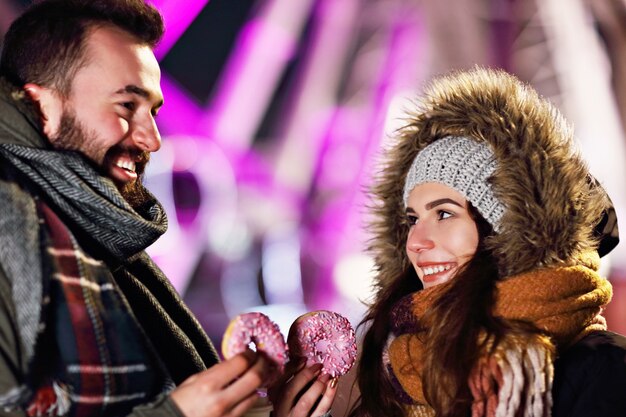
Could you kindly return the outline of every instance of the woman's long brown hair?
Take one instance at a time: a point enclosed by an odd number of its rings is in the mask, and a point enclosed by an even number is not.
[[[468,375],[480,351],[477,341],[479,331],[483,329],[497,337],[504,331],[505,325],[491,315],[493,289],[498,277],[497,264],[485,246],[485,240],[493,233],[491,225],[469,204],[469,211],[477,225],[479,236],[479,245],[474,256],[455,276],[451,287],[425,319],[437,324],[429,332],[426,344],[426,356],[423,380],[426,398],[439,417],[468,416],[471,405],[471,394],[467,385]],[[389,313],[399,298],[423,288],[414,270],[410,268],[387,288],[381,290],[359,327],[370,324],[362,342],[361,355],[357,370],[357,381],[360,391],[360,397],[351,410],[349,417],[404,417],[404,408],[383,367],[382,354],[390,332]]]
[[[425,352],[422,379],[425,397],[430,406],[434,408],[438,417],[469,417],[472,401],[472,397],[468,384],[469,374],[482,349],[478,341],[481,329],[499,340],[505,328],[503,323],[491,314],[493,303],[493,290],[498,275],[497,266],[490,254],[483,249],[478,251],[472,259],[454,279],[451,286],[427,313],[423,320],[436,325],[430,326],[425,345]]]
[[[414,270],[410,269],[403,277],[396,280],[387,288],[382,290],[377,300],[370,308],[363,321],[359,324],[359,328],[371,323],[362,341],[361,354],[357,368],[357,375],[356,380],[359,387],[360,397],[350,411],[349,417],[373,417],[377,416],[394,417],[402,417],[404,413],[403,409],[382,362],[383,351],[390,332],[389,315],[393,306],[404,296],[421,289],[421,284]]]

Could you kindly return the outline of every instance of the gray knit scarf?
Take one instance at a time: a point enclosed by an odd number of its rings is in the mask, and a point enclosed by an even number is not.
[[[97,252],[105,251],[104,255],[122,261],[146,248],[167,230],[167,219],[163,208],[153,196],[146,190],[148,199],[141,209],[135,210],[129,205],[109,179],[99,175],[81,155],[75,152],[40,149],[12,144],[2,144],[0,148],[0,154],[34,183],[46,196],[60,214],[73,223],[87,236],[92,240]]]

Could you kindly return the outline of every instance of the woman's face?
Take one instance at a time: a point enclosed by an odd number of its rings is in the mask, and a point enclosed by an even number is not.
[[[454,276],[460,267],[470,260],[477,250],[479,239],[477,226],[468,209],[468,203],[462,195],[453,189],[445,185],[437,183],[427,183],[416,186],[409,195],[406,213],[410,226],[406,244],[406,252],[425,289],[449,281]]]

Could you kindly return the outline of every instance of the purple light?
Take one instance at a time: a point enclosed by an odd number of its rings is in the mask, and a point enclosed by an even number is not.
[[[207,126],[207,130],[220,142],[243,149],[248,147],[258,126],[281,74],[287,62],[292,56],[295,43],[293,37],[279,28],[259,19],[253,19],[242,29],[236,50],[232,54],[227,67],[220,82],[219,92],[212,104],[212,113],[210,117],[216,124]]]
[[[368,74],[369,83],[362,85],[358,100],[352,100],[344,106],[336,107],[320,150],[320,162],[315,173],[316,198],[310,205],[319,207],[312,216],[315,222],[309,226],[311,234],[303,252],[310,254],[318,263],[318,272],[315,276],[315,293],[312,304],[321,306],[329,302],[328,295],[334,292],[334,265],[338,263],[347,255],[360,252],[365,241],[363,208],[367,206],[366,196],[362,191],[369,176],[371,156],[380,149],[380,141],[384,135],[385,119],[393,100],[406,91],[414,91],[423,74],[418,64],[423,53],[422,42],[423,38],[422,25],[416,12],[409,9],[398,8],[391,14],[387,32],[367,50],[363,51],[352,70],[353,75]],[[338,173],[338,164],[346,171]],[[375,60],[364,59],[375,55]]]
[[[202,116],[202,109],[191,99],[164,73],[161,80],[161,86],[165,99],[165,103],[157,118],[157,122],[160,130],[163,135],[179,134],[190,135],[194,135],[198,133],[198,123]]]
[[[380,147],[381,140],[384,136],[384,119],[389,111],[392,100],[404,92],[417,90],[417,86],[423,79],[425,75],[419,64],[424,54],[423,42],[425,38],[423,24],[418,13],[414,10],[400,8],[397,12],[390,36],[385,64],[382,68],[377,83],[369,119],[370,123],[364,130],[364,140],[361,148],[363,161],[372,161],[371,155],[375,154]],[[354,242],[347,247],[359,244],[359,240],[364,238],[363,219],[361,211],[355,208],[367,206],[367,198],[365,194],[356,191],[346,207],[335,212],[345,214],[342,220],[344,236],[349,236]],[[371,166],[364,163],[352,189],[361,189],[365,180],[371,177]],[[355,125],[350,129],[356,129]],[[396,117],[401,115],[392,115]]]
[[[275,176],[277,182],[305,194],[312,183],[317,157],[320,153],[323,141],[329,125],[332,121],[336,95],[342,76],[343,63],[350,47],[350,43],[360,3],[356,0],[327,0],[316,2],[315,14],[310,43],[302,64],[303,68],[297,79],[290,98],[292,102],[285,113],[285,132],[284,141],[277,157]]]
[[[161,13],[165,21],[166,31],[160,43],[154,51],[158,60],[162,59],[176,42],[206,5],[209,0],[187,0],[183,1],[175,0],[149,0]]]
[[[301,31],[312,4],[312,0],[273,0],[262,3],[262,7],[254,18],[249,21],[240,32],[236,45],[223,72],[215,98],[209,105],[209,110],[203,123],[204,132],[227,147],[244,151],[249,147],[274,91],[288,62],[292,57]]]
[[[200,106],[191,99],[181,90],[177,84],[164,73],[161,80],[161,86],[165,99],[165,105],[161,110],[157,121],[159,128],[163,134],[181,134],[194,135],[198,133],[198,124],[202,117]],[[184,2],[172,0],[149,0],[161,13],[165,22],[166,30],[161,41],[154,51],[156,58],[161,60],[176,42],[210,0],[188,0]]]

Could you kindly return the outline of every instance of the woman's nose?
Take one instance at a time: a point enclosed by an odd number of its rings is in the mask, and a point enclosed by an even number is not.
[[[414,252],[419,252],[425,250],[434,248],[434,242],[432,238],[431,234],[426,226],[422,224],[418,224],[413,226],[409,232],[407,239],[407,249]]]

